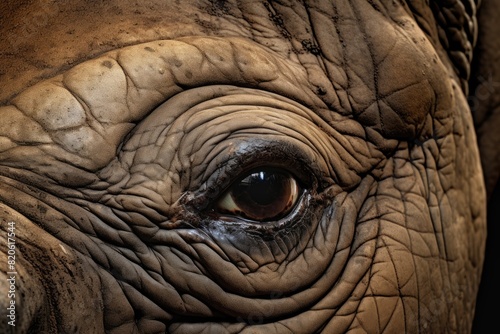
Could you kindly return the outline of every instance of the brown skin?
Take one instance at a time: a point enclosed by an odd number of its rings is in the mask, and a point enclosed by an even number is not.
[[[470,114],[461,87],[466,90],[468,64],[457,62],[471,53],[458,47],[459,57],[449,56],[438,37],[441,27],[418,0],[405,7],[389,1],[370,5],[364,1],[336,2],[334,7],[317,8],[264,3],[211,1],[201,2],[150,1],[131,4],[117,1],[30,2],[8,1],[0,5],[4,30],[0,34],[0,82],[8,83],[0,93],[0,105],[12,105],[22,112],[6,109],[14,123],[4,123],[0,132],[20,145],[1,153],[3,184],[0,201],[7,205],[1,219],[18,222],[18,266],[26,269],[20,275],[19,295],[30,308],[20,310],[19,319],[25,329],[53,332],[145,331],[197,332],[207,328],[237,332],[244,330],[327,332],[352,330],[408,332],[445,331],[466,333],[470,329],[483,257],[485,230],[484,190]],[[230,171],[249,160],[285,163],[299,175],[304,167],[295,161],[303,159],[317,177],[305,202],[289,215],[303,216],[302,223],[263,232],[230,219],[210,223],[214,213],[203,208],[209,196],[201,189],[220,173],[221,164]],[[71,99],[60,88],[69,89],[90,111],[58,114],[56,108],[45,116],[35,112],[45,100],[59,106]],[[130,114],[116,112],[122,100],[109,98],[124,82],[133,87],[153,87],[147,95],[127,96]],[[231,110],[217,108],[234,103],[240,109],[256,104],[263,107],[234,122]],[[154,138],[152,129],[165,122],[165,140]],[[192,111],[206,99],[211,111],[206,113]],[[95,78],[112,78],[107,84],[86,85]],[[74,128],[89,129],[88,136],[72,136]],[[276,142],[286,136],[278,149],[254,138]],[[148,79],[167,73],[160,85]],[[230,144],[218,135],[236,134]],[[217,111],[222,121],[209,127]],[[323,13],[337,22],[325,25]],[[216,40],[189,36],[224,37]],[[74,301],[70,291],[80,291]],[[91,327],[79,328],[90,319]],[[217,180],[214,190],[226,181]],[[104,58],[75,66],[100,56]],[[167,107],[155,109],[164,100]],[[210,158],[198,152],[213,152]],[[124,70],[129,81],[121,81]],[[237,153],[240,160],[227,158]],[[35,238],[46,233],[43,242]]]
[[[0,42],[6,48],[1,52],[0,65],[0,80],[12,82],[12,86],[1,90],[0,101],[5,101],[26,87],[41,80],[55,75],[77,64],[110,50],[127,45],[131,45],[161,38],[170,38],[183,36],[215,34],[212,29],[207,29],[203,26],[214,26],[217,17],[206,14],[202,7],[206,7],[215,13],[221,11],[214,5],[209,4],[196,6],[163,1],[139,2],[132,6],[122,1],[74,1],[70,2],[48,1],[31,2],[14,1],[2,4],[0,12],[5,14],[2,20],[5,26]],[[195,12],[201,24],[194,23],[187,17]]]

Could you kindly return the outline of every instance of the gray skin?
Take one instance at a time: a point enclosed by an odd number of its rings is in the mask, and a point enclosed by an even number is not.
[[[473,118],[466,98],[477,29],[476,4],[469,1],[440,1],[427,8],[424,1],[309,1],[301,2],[209,1],[76,1],[68,2],[38,1],[7,1],[0,5],[4,25],[0,27],[0,223],[0,310],[0,331],[50,333],[470,333],[482,267],[486,232],[486,182],[495,183],[482,169]],[[299,185],[297,196],[288,198],[290,206],[273,215],[265,210],[256,219],[247,208],[228,209],[225,201],[248,173],[272,167]],[[10,305],[7,260],[9,222],[15,223],[16,327],[9,326],[4,311]],[[478,68],[486,68],[491,58],[485,56]]]

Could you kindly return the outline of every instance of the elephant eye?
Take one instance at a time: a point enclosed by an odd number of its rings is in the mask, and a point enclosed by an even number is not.
[[[232,184],[227,192],[220,198],[216,204],[215,209],[218,213],[228,214],[241,217],[252,220],[261,222],[280,219],[289,213],[294,207],[302,190],[295,179],[288,173],[282,170],[269,168],[263,168],[250,172]]]

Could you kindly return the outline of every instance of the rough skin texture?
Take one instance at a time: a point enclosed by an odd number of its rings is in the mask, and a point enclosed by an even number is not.
[[[470,333],[485,251],[487,183],[496,184],[496,170],[483,174],[472,114],[467,99],[477,33],[476,4],[471,1],[436,1],[428,8],[425,1],[156,1],[41,1],[5,2],[0,7],[4,27],[0,27],[0,206],[0,261],[7,264],[7,222],[16,222],[17,333]],[[267,167],[288,171],[302,187],[294,209],[278,219],[260,222],[218,212],[216,203],[247,171]],[[8,270],[0,268],[0,292],[7,291]],[[0,306],[4,311],[10,301],[1,297]],[[3,320],[0,329],[13,330]]]

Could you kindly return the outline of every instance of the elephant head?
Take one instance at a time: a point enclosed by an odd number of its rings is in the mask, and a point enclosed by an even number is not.
[[[476,4],[470,0],[427,1],[158,1],[142,2],[77,0],[69,2],[41,1],[8,1],[1,6],[5,26],[1,28],[0,79],[0,133],[1,306],[9,311],[0,328],[23,332],[72,333],[434,333],[470,331],[483,262],[486,228],[486,193],[473,118],[466,98],[477,31]]]

